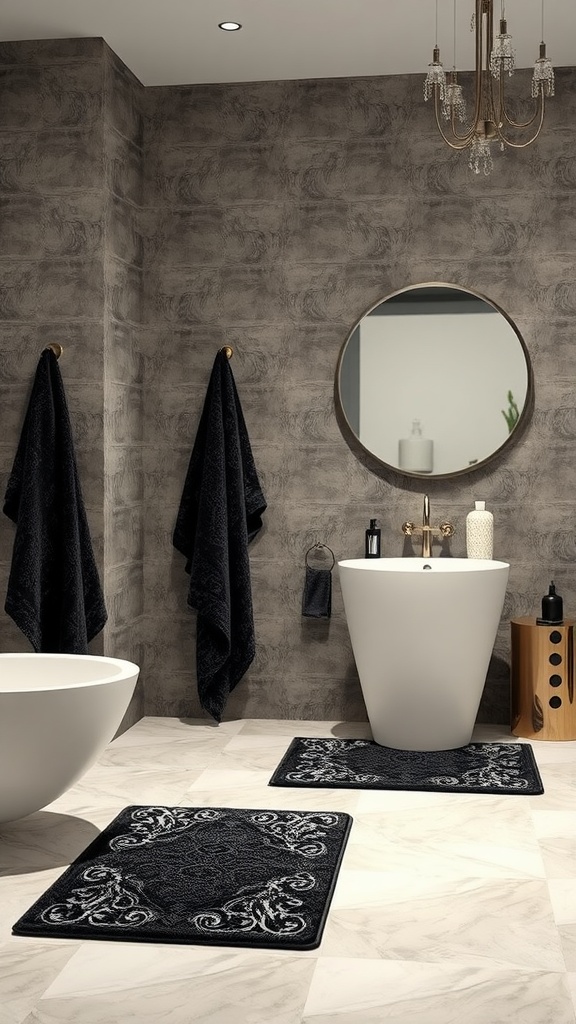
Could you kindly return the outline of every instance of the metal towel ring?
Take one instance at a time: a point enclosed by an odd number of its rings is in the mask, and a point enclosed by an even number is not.
[[[324,549],[329,552],[332,557],[332,564],[328,567],[331,571],[335,564],[335,557],[334,553],[331,548],[327,545],[319,542],[315,542],[306,552],[305,558],[305,562],[306,566],[312,568],[309,563],[308,558],[309,554],[313,551],[319,549]]]

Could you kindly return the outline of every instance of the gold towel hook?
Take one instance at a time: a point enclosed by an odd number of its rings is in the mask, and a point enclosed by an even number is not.
[[[220,350],[224,352],[228,359],[231,359],[233,355],[234,351],[232,347],[228,345],[226,345]]]
[[[50,350],[53,352],[57,359],[59,359],[63,352],[63,346],[58,343],[51,343],[46,346],[46,350]]]

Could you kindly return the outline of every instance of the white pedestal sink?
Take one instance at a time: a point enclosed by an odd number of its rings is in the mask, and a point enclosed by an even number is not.
[[[355,559],[340,561],[338,566],[349,633],[373,737],[377,743],[398,749],[427,751],[457,748],[470,742],[503,607],[510,565],[502,561],[458,558],[413,558]]]

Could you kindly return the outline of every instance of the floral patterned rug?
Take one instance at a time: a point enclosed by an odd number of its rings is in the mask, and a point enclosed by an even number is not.
[[[297,950],[315,949],[320,941],[353,818],[344,813],[199,807],[132,806],[125,808],[13,926],[13,934],[38,937],[190,943]]]
[[[544,790],[532,748],[529,744],[476,742],[457,749],[427,752],[399,750],[382,746],[370,740],[295,737],[269,781],[270,786],[410,790],[448,792],[540,795]]]

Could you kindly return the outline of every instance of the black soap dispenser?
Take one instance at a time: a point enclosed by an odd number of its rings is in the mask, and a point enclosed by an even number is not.
[[[381,531],[378,526],[378,519],[370,519],[370,528],[366,530],[365,539],[365,558],[380,558],[381,554]]]
[[[548,594],[542,598],[542,617],[537,619],[537,624],[552,625],[561,625],[563,621],[563,600],[556,592],[553,580],[549,586]]]

